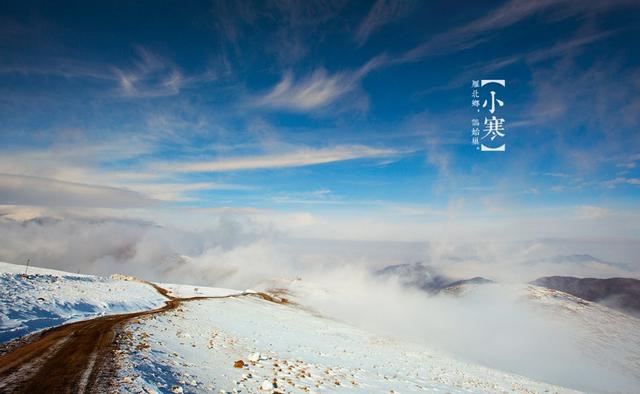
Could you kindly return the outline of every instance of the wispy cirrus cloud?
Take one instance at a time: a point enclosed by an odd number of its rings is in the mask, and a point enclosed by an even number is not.
[[[364,45],[375,31],[388,24],[404,16],[411,7],[411,3],[409,2],[393,0],[378,0],[373,5],[367,15],[358,27],[354,35],[354,40],[358,46]]]
[[[127,68],[113,68],[113,72],[117,79],[121,95],[128,97],[146,97],[169,96],[178,94],[183,87],[196,83],[205,82],[213,80],[216,76],[214,72],[210,70],[198,75],[186,76],[178,66],[142,46],[135,46],[137,57],[132,66]]]
[[[584,205],[576,208],[575,217],[579,219],[589,220],[602,219],[611,216],[613,213],[613,211],[609,209],[596,206],[588,205]]]
[[[616,160],[616,167],[628,169],[628,170],[636,168],[640,162],[640,153],[634,153],[636,154],[625,155],[621,157],[617,157],[612,160]]]
[[[272,89],[253,100],[253,106],[281,109],[299,112],[306,112],[323,108],[334,103],[350,94],[355,94],[360,87],[360,80],[373,70],[386,64],[386,56],[379,56],[372,59],[361,67],[353,71],[342,71],[331,74],[322,68],[317,69],[310,75],[299,79],[295,79],[292,72],[286,72],[282,78]]]
[[[465,25],[459,26],[436,35],[414,48],[405,53],[399,60],[400,62],[417,60],[428,55],[442,53],[453,52],[474,47],[487,40],[487,34],[510,26],[540,11],[555,5],[559,2],[545,0],[533,2],[518,0],[513,0],[492,11],[487,15]]]
[[[264,44],[260,46],[268,56],[275,55],[279,63],[283,65],[293,65],[312,53],[309,44],[314,41],[310,37],[317,37],[330,31],[330,25],[339,19],[339,12],[347,3],[340,1],[267,1],[263,2],[247,1],[212,1],[213,26],[219,43],[220,57],[226,62],[244,62],[243,46],[250,45],[258,37],[264,38]],[[270,29],[263,29],[260,25],[260,21],[266,20],[273,24]]]
[[[300,112],[308,111],[324,107],[336,101],[349,93],[353,92],[357,87],[358,78],[346,73],[341,73],[329,74],[323,69],[318,69],[305,78],[295,80],[292,72],[286,72],[281,80],[268,92],[260,97],[254,102],[256,106],[290,110]]]
[[[27,205],[58,205],[66,198],[69,206],[102,206],[110,199],[123,202],[114,205],[132,205],[152,202],[184,202],[201,200],[203,191],[226,191],[245,192],[256,190],[257,186],[212,179],[194,179],[193,175],[199,173],[221,173],[267,169],[280,169],[316,165],[360,159],[393,159],[407,153],[397,149],[372,147],[360,145],[345,145],[322,148],[291,146],[267,153],[252,153],[211,160],[184,162],[177,160],[149,160],[156,147],[151,143],[139,142],[122,149],[120,140],[116,139],[110,143],[61,145],[53,148],[24,150],[8,152],[0,158],[0,174],[4,174],[4,183],[0,182],[4,188],[0,204]],[[84,189],[87,200],[97,194],[95,205],[80,198]],[[46,188],[51,189],[51,197],[45,198]],[[103,157],[110,157],[109,165],[105,166]],[[119,164],[137,162],[135,166]]]
[[[152,182],[148,183],[129,183],[125,184],[125,189],[141,193],[154,199],[163,201],[182,202],[198,200],[199,199],[189,194],[195,192],[209,191],[230,190],[238,191],[242,190],[247,191],[253,190],[256,188],[246,185],[228,183],[204,182],[175,182],[171,183],[157,182],[155,183]]]
[[[491,38],[491,34],[512,26],[537,14],[546,14],[555,21],[583,14],[591,14],[601,12],[618,7],[633,6],[635,2],[627,0],[616,0],[608,2],[588,2],[573,0],[542,0],[538,1],[512,0],[493,10],[486,15],[466,24],[456,27],[433,36],[416,47],[406,52],[394,61],[399,63],[415,61],[427,56],[450,53],[473,48],[485,42]],[[542,56],[548,56],[548,53],[541,53]]]
[[[297,110],[307,110],[326,105],[343,95],[351,89],[352,82],[347,80],[344,75],[340,74],[329,75],[322,69],[316,71],[309,77],[297,82],[294,81],[291,72],[287,72],[279,83],[269,92],[258,101],[259,105],[280,108],[287,108]]]
[[[50,76],[58,76],[66,78],[75,78],[92,79],[110,81],[116,81],[116,77],[113,72],[107,65],[89,63],[85,61],[63,57],[52,57],[47,59],[47,64],[24,64],[6,59],[0,66],[0,74],[9,74],[27,76],[41,75]]]
[[[5,152],[0,156],[0,173],[4,178],[0,183],[0,187],[6,187],[0,204],[20,204],[10,196],[24,195],[25,205],[37,205],[38,201],[46,205],[47,199],[41,197],[45,186],[51,188],[52,202],[58,204],[56,195],[68,195],[69,206],[77,205],[90,206],[90,203],[79,200],[77,196],[85,189],[88,199],[97,192],[98,196],[96,204],[104,204],[105,199],[112,198],[116,201],[132,202],[135,195],[143,202],[158,201],[176,202],[197,200],[195,196],[198,192],[217,190],[252,190],[251,186],[225,182],[197,181],[173,177],[171,172],[166,174],[148,170],[144,165],[144,158],[157,148],[151,143],[143,141],[133,141],[127,146],[120,138],[111,141],[100,143],[66,144],[43,149],[34,149]],[[131,160],[143,160],[139,165],[122,168],[120,161],[126,162]],[[112,168],[105,168],[104,158],[108,158]]]
[[[111,163],[130,160],[150,154],[154,151],[155,146],[148,138],[119,137],[102,141],[85,141],[83,135],[78,137],[78,141],[55,144],[49,146],[2,150],[0,156],[0,173],[47,177],[81,183],[91,183],[92,179],[99,179],[105,182],[105,177],[96,177],[96,173],[88,170],[99,168],[102,162],[107,160]],[[149,179],[157,178],[159,174],[142,174],[132,168],[127,171],[119,171],[117,177],[121,180]]]
[[[169,172],[224,172],[299,167],[323,164],[366,158],[378,158],[398,156],[404,153],[396,149],[386,148],[378,148],[359,145],[355,146],[338,146],[327,148],[299,148],[295,150],[282,153],[233,157],[223,159],[178,163],[154,163],[152,167]]]
[[[280,193],[271,197],[270,199],[273,203],[280,204],[317,205],[326,205],[345,204],[346,202],[338,196],[333,195],[331,190],[324,188],[320,188],[316,190],[304,192]]]
[[[66,207],[78,206],[83,207],[116,208],[127,208],[148,206],[156,201],[134,191],[119,188],[64,181],[48,178],[9,174],[0,174],[0,204],[7,205],[30,205],[55,207],[59,206]]]
[[[604,182],[604,185],[611,188],[620,185],[625,185],[640,186],[640,178],[621,177],[617,177],[617,178]]]
[[[134,46],[134,55],[130,60],[130,64],[115,64],[104,62],[99,62],[67,56],[60,56],[48,57],[39,62],[20,63],[19,61],[8,60],[0,64],[0,74],[6,74],[19,75],[24,77],[35,76],[54,76],[71,79],[93,80],[108,84],[105,95],[118,96],[129,98],[142,98],[178,95],[183,88],[197,84],[211,81],[216,78],[216,73],[210,69],[198,74],[187,75],[176,64],[143,46]]]
[[[428,89],[424,93],[428,93],[445,90],[456,89],[469,83],[469,81],[478,77],[478,75],[489,75],[520,62],[525,62],[530,65],[534,64],[576,52],[584,47],[604,40],[616,34],[619,30],[610,30],[601,32],[583,33],[581,32],[570,37],[562,38],[557,42],[552,45],[532,50],[528,50],[505,57],[494,59],[490,62],[483,61],[472,64],[454,79],[446,84]],[[526,125],[531,124],[532,120],[528,120]]]

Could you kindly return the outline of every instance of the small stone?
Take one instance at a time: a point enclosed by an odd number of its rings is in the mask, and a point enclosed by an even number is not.
[[[251,354],[246,358],[250,361],[253,362],[258,362],[260,359],[260,353],[256,352]]]
[[[233,365],[235,369],[236,368],[243,368],[245,364],[243,360],[239,360],[235,361]]]
[[[274,389],[274,387],[273,383],[267,380],[263,381],[260,387],[262,391],[263,390],[266,391]]]

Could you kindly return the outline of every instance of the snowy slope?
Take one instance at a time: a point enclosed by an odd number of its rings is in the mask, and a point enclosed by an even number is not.
[[[236,290],[221,288],[208,287],[179,284],[158,283],[159,286],[169,291],[169,295],[173,297],[187,298],[192,297],[200,297],[204,296],[209,297],[221,297],[239,293],[241,291]]]
[[[321,392],[370,393],[415,392],[514,392],[519,393],[542,392],[571,392],[570,390],[456,360],[423,347],[374,335],[341,323],[315,315],[294,305],[269,302],[252,295],[230,298],[192,301],[173,312],[142,319],[136,324],[129,326],[119,358],[122,368],[119,379],[122,392],[137,391],[142,387],[147,392],[239,392],[243,393],[288,392],[304,393]]]
[[[436,296],[418,295],[403,291],[400,298],[380,287],[371,293],[366,286],[363,294],[351,290],[341,293],[339,288],[331,291],[305,281],[281,279],[266,281],[262,289],[274,288],[287,290],[289,299],[311,306],[324,315],[332,316],[370,331],[386,332],[396,337],[409,337],[431,348],[452,354],[456,358],[563,386],[590,392],[611,393],[630,393],[640,386],[640,320],[602,305],[582,300],[565,293],[525,284],[465,284],[452,291],[445,291]]]
[[[158,294],[151,286],[119,276],[105,278],[88,275],[73,274],[60,271],[31,267],[28,276],[23,276],[25,266],[0,263],[0,343],[43,329],[74,321],[102,315],[138,311],[156,308],[164,305],[165,298]]]
[[[263,299],[257,292],[184,285],[161,284],[173,297],[228,297],[185,301],[175,310],[139,318],[127,325],[119,339],[118,362],[122,366],[116,381],[121,392],[225,392],[258,393],[313,392],[378,393],[421,392],[573,392],[567,388],[541,382],[551,382],[592,392],[632,392],[640,383],[640,320],[602,306],[559,292],[530,285],[464,285],[456,292],[428,298],[427,310],[413,309],[410,316],[388,315],[375,298],[373,311],[387,319],[399,319],[421,330],[420,317],[427,316],[436,343],[400,340],[371,332],[372,327],[364,325],[365,330],[331,319],[295,302],[322,300],[316,306],[344,300],[341,294],[310,282],[273,280],[258,288],[271,289],[275,301],[284,296],[289,302],[279,303]],[[123,276],[105,278],[32,268],[28,277],[21,275],[25,267],[0,263],[0,338],[3,342],[43,328],[99,315],[153,309],[163,305],[165,300],[151,285]],[[449,337],[453,328],[466,336],[474,332],[484,342],[502,340],[489,346],[505,360],[483,359],[481,353],[474,354],[468,343],[460,342],[457,347],[439,347],[438,320],[446,321],[445,310],[455,315],[460,327],[442,324]],[[507,296],[521,301],[507,304],[516,309],[508,310],[511,328],[495,315],[489,321],[491,333],[482,332],[478,318],[495,312],[499,300]],[[518,361],[537,357],[526,344],[517,344],[518,335],[532,341],[541,354],[539,370],[519,369]],[[552,332],[570,336],[551,338],[543,332],[537,337],[516,331],[534,323],[532,317],[545,323],[533,329],[549,330],[548,322],[561,328]],[[565,345],[567,341],[575,342],[567,349],[579,349],[575,364],[564,367],[563,354],[550,351]]]
[[[541,308],[543,313],[554,320],[572,328],[574,341],[581,350],[585,359],[591,360],[598,369],[597,374],[610,376],[610,380],[615,381],[618,387],[627,387],[621,391],[632,392],[640,386],[640,319],[596,303],[587,301],[559,291],[531,285],[527,286],[523,285],[521,290],[533,303]]]

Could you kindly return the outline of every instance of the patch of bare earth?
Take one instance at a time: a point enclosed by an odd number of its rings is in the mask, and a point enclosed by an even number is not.
[[[225,298],[238,296],[176,298],[169,295],[168,291],[152,283],[144,282],[154,287],[162,295],[168,298],[163,307],[147,311],[105,316],[83,321],[71,323],[53,328],[12,341],[0,348],[0,393],[74,393],[95,392],[100,393],[109,392],[117,371],[116,358],[119,337],[127,333],[121,328],[132,320],[155,314],[178,309],[181,303],[187,301],[217,298]]]

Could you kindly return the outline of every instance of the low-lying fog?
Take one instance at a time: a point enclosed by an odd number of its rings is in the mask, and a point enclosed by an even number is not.
[[[35,265],[75,272],[109,275],[116,272],[139,276],[150,280],[236,288],[264,287],[272,279],[282,279],[279,284],[290,284],[298,300],[324,314],[370,330],[423,343],[457,357],[553,383],[584,390],[607,392],[630,392],[640,384],[636,357],[626,366],[615,365],[623,356],[638,357],[640,344],[632,342],[640,332],[640,320],[632,332],[622,332],[619,341],[596,348],[598,354],[588,354],[580,319],[561,319],[526,300],[523,283],[547,275],[595,276],[600,277],[618,276],[637,277],[637,267],[609,261],[597,254],[601,246],[548,241],[488,243],[425,243],[329,241],[293,239],[271,228],[222,217],[207,230],[187,231],[134,220],[41,218],[27,221],[0,218],[0,260],[23,264],[28,258]],[[388,265],[423,262],[444,275],[455,279],[479,276],[499,281],[499,285],[482,285],[460,297],[440,294],[433,297],[420,290],[404,286],[396,280],[375,275],[375,271]]]

